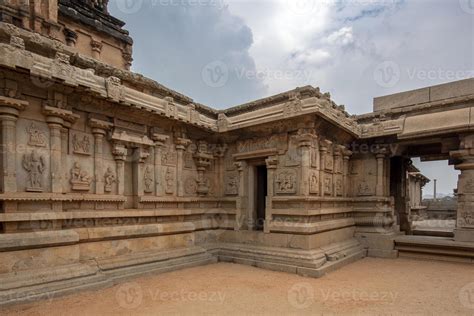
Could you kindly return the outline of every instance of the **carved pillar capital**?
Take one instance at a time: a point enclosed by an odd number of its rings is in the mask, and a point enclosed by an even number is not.
[[[185,138],[181,138],[179,137],[175,139],[175,142],[176,148],[178,151],[182,151],[186,150],[187,146],[189,146],[190,143],[191,145],[191,140]]]
[[[127,153],[127,149],[124,144],[119,143],[115,143],[113,146],[112,154],[113,154],[115,160],[124,161],[126,160]]]
[[[157,133],[153,133],[151,136],[151,138],[154,142],[155,140],[155,145],[159,147],[164,147],[169,138],[169,136]]]
[[[92,118],[89,120],[89,124],[92,129],[92,133],[94,134],[98,134],[105,135],[107,131],[109,131],[113,126],[113,124],[109,122]]]
[[[270,156],[265,160],[267,168],[268,169],[277,169],[278,165],[278,158],[275,156]]]
[[[15,122],[18,117],[20,112],[24,110],[28,104],[28,102],[23,100],[12,98],[1,96],[0,97],[0,120],[15,120]]]

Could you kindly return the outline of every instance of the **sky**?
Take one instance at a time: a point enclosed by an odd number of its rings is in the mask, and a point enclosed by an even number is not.
[[[219,109],[237,105],[307,85],[320,87],[322,92],[329,92],[336,103],[345,105],[350,114],[371,113],[373,97],[474,77],[474,0],[109,0],[110,13],[124,21],[134,41],[134,61],[132,69],[192,98],[197,102]],[[440,192],[452,193],[453,179],[440,182]],[[424,168],[454,173],[453,168],[435,164]]]

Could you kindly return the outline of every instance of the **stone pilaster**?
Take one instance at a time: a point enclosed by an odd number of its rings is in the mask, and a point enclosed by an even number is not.
[[[0,113],[2,152],[1,159],[2,157],[2,182],[1,184],[3,192],[17,192],[16,168],[17,156],[16,131],[16,124],[20,111],[24,110],[28,103],[26,101],[0,96]]]
[[[377,170],[376,183],[376,196],[385,196],[385,185],[385,160],[387,156],[387,149],[383,147],[381,147],[377,150],[376,157]]]
[[[157,196],[163,196],[165,195],[163,183],[162,168],[162,152],[165,145],[169,138],[167,135],[157,134],[159,133],[154,133],[151,137],[153,141],[155,141],[154,157],[155,179],[155,183],[156,187],[155,192]]]
[[[133,182],[134,196],[136,197],[134,206],[138,208],[139,204],[138,198],[144,195],[144,179],[145,163],[150,154],[147,150],[142,147],[139,147],[135,149],[134,157],[136,157],[132,163],[133,173]]]
[[[63,128],[69,128],[72,124],[79,116],[68,110],[53,107],[46,105],[43,108],[43,112],[46,117],[46,121],[50,130],[50,162],[51,184],[51,189],[52,193],[63,193],[63,175],[65,173],[62,156],[62,138]]]
[[[104,182],[103,159],[103,139],[107,132],[107,131],[114,125],[108,122],[95,119],[89,119],[89,125],[91,126],[94,137],[94,166],[95,188],[95,194],[104,194]]]
[[[352,155],[352,151],[351,151],[347,149],[343,149],[342,153],[343,155],[343,196],[348,198],[349,194],[349,166],[350,158]]]
[[[325,168],[326,170],[326,164],[327,154],[329,150],[329,146],[331,146],[332,142],[328,140],[322,140],[319,145],[320,157],[320,172],[319,183],[320,187],[319,192],[320,192],[320,196],[325,196],[325,190],[324,186],[326,174]]]
[[[125,187],[124,188],[125,178],[125,162],[127,155],[127,149],[123,144],[117,143],[115,145],[114,143],[113,154],[116,162],[117,194],[120,195],[124,195],[124,191]]]
[[[310,187],[309,183],[310,179],[309,177],[311,165],[311,149],[315,136],[308,131],[304,130],[299,130],[297,137],[298,145],[298,149],[301,155],[301,174],[302,174],[300,182],[300,195],[309,196],[310,192]]]
[[[273,208],[272,205],[274,193],[274,187],[273,182],[274,184],[275,171],[278,165],[278,161],[277,157],[270,157],[266,159],[267,173],[267,190],[266,205],[265,216],[264,233],[270,233],[271,229],[271,225],[273,218],[272,212]]]
[[[239,188],[238,197],[236,200],[236,221],[234,229],[238,231],[244,229],[246,229],[247,225],[247,214],[246,214],[248,203],[248,197],[247,193],[248,189],[246,178],[248,173],[247,163],[244,161],[240,161],[235,163],[235,165],[239,173]],[[273,186],[273,182],[268,184],[268,186]]]
[[[194,156],[195,162],[197,167],[198,175],[198,181],[197,193],[201,196],[206,196],[209,192],[209,188],[206,182],[205,176],[204,175],[205,171],[209,168],[214,157],[208,153],[207,147],[207,143],[201,141],[198,145],[198,149]]]
[[[457,223],[455,233],[455,240],[465,242],[474,242],[474,134],[463,138],[461,145],[461,149],[451,153],[451,157],[457,160],[459,162],[454,167],[461,172],[458,181],[458,196]]]
[[[191,142],[189,139],[181,138],[179,138],[179,137],[175,139],[175,143],[177,152],[177,165],[176,176],[177,192],[177,196],[181,196],[180,197],[184,196],[184,181],[183,177],[184,159],[184,151],[185,151],[187,147]]]

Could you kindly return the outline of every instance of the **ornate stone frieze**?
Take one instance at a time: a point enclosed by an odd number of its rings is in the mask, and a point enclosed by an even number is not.
[[[268,149],[277,149],[280,151],[286,151],[288,146],[288,136],[285,132],[284,134],[273,135],[269,137],[265,137],[245,140],[237,142],[237,149],[238,153],[243,153],[261,150]]]
[[[299,92],[291,92],[289,97],[289,101],[283,105],[283,116],[286,117],[294,116],[299,114],[301,113],[303,109],[302,105],[301,96]]]
[[[115,174],[112,169],[111,167],[108,167],[106,172],[104,175],[104,191],[107,192],[111,192],[113,184],[117,181]]]
[[[47,145],[47,138],[45,134],[45,132],[38,128],[37,127],[35,123],[31,123],[27,128],[26,130],[28,134],[28,139],[27,143],[29,146],[40,147],[46,147]]]
[[[121,83],[121,81],[119,78],[111,76],[106,79],[105,80],[105,85],[107,93],[107,97],[115,101],[123,101],[125,96],[125,93],[124,88]]]
[[[22,163],[23,167],[27,172],[28,176],[26,190],[28,192],[43,192],[43,174],[46,168],[44,156],[38,154],[36,150],[34,150],[29,154],[24,154]]]
[[[88,172],[82,169],[82,167],[78,162],[74,162],[74,164],[71,170],[71,178],[70,182],[72,186],[72,190],[79,191],[89,191],[90,189],[90,185],[92,181],[92,179]]]
[[[275,193],[278,194],[296,194],[297,192],[297,174],[296,170],[292,169],[284,169],[276,172],[278,173],[277,174],[275,178]]]
[[[70,134],[70,139],[71,143],[70,147],[72,151],[72,153],[76,154],[85,155],[91,155],[92,153],[92,145],[93,141],[91,140],[91,136],[87,134],[79,132],[71,131]]]

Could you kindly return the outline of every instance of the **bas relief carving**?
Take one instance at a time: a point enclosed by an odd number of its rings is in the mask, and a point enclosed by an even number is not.
[[[113,172],[111,167],[108,167],[106,172],[104,175],[104,191],[107,192],[111,192],[113,184],[117,181],[114,172]]]
[[[162,153],[162,165],[167,166],[176,166],[177,162],[177,152],[169,147],[167,147]]]
[[[184,167],[187,169],[192,169],[193,167],[194,162],[193,159],[193,153],[189,151],[186,151],[184,154],[183,161],[184,159]]]
[[[275,193],[278,194],[296,194],[297,192],[297,175],[296,170],[290,169],[285,169],[287,170],[282,170],[278,172],[276,177],[275,180]]]
[[[153,171],[151,167],[150,166],[146,166],[144,173],[143,179],[144,183],[144,192],[147,193],[153,193]]]
[[[238,174],[228,174],[226,178],[225,179],[225,194],[228,195],[236,195],[238,194],[239,178]]]
[[[310,193],[313,194],[318,194],[319,192],[319,177],[318,172],[312,172],[310,175]]]
[[[90,135],[85,134],[75,132],[77,133],[72,133],[71,144],[72,152],[75,154],[87,155],[91,155],[92,153],[91,146],[92,146],[91,142],[91,138]]]
[[[324,178],[324,194],[327,195],[331,195],[333,194],[332,185],[332,177],[328,176],[327,176],[325,177]]]
[[[357,195],[360,196],[372,196],[373,194],[373,188],[372,190],[367,180],[366,179],[362,179],[357,188]]]
[[[79,191],[89,191],[92,180],[91,176],[89,176],[88,172],[82,169],[81,165],[77,162],[74,162],[74,164],[71,170],[71,178],[70,182],[72,186],[72,190]]]
[[[25,154],[23,157],[23,161],[22,164],[24,169],[28,172],[28,178],[26,188],[27,192],[43,192],[42,181],[43,174],[45,170],[45,164],[44,157],[40,155],[34,150],[29,154]]]
[[[175,182],[175,178],[174,171],[172,168],[168,168],[166,169],[165,178],[165,193],[168,194],[173,194],[174,192]]]
[[[239,141],[237,143],[237,149],[238,153],[242,153],[261,150],[275,148],[281,150],[286,150],[288,141],[288,134],[279,134],[277,135],[273,135],[269,137],[265,138],[247,139],[249,140]]]
[[[46,147],[47,145],[47,139],[44,132],[37,128],[35,124],[31,122],[31,124],[27,129],[28,136],[28,140],[27,144],[30,146],[41,147]]]
[[[197,192],[197,183],[196,179],[192,177],[188,177],[185,182],[184,186],[185,192],[188,195],[195,195]]]
[[[336,178],[335,189],[336,196],[343,196],[343,180],[339,178],[337,180]]]

